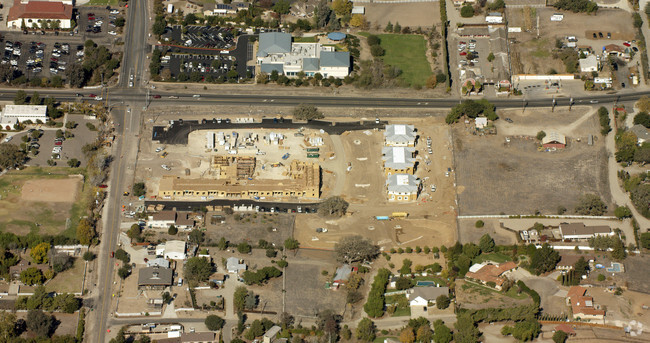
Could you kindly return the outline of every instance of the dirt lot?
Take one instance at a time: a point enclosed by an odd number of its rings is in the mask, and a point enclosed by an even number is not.
[[[210,219],[212,215],[217,213],[208,212],[206,216],[207,220],[206,231],[206,244],[215,243],[222,237],[231,242],[236,243],[248,241],[255,246],[261,238],[280,247],[286,238],[291,237],[294,225],[294,219],[295,215],[289,214],[267,213],[251,213],[239,214],[241,219],[239,221],[235,220],[235,215],[226,215],[219,213],[225,216],[225,223],[210,224]]]
[[[579,45],[590,45],[596,51],[600,51],[602,47],[608,44],[620,44],[624,41],[635,39],[634,30],[629,13],[623,10],[611,9],[599,9],[596,15],[581,14],[564,11],[564,20],[560,22],[550,22],[550,16],[558,10],[552,8],[534,9],[530,10],[519,8],[508,8],[507,13],[509,26],[522,28],[522,33],[511,33],[508,38],[517,40],[517,44],[511,44],[511,61],[514,74],[545,74],[552,68],[563,74],[566,70],[564,64],[558,59],[553,58],[552,53],[556,38],[562,39],[567,36],[576,36]],[[593,31],[602,33],[611,32],[612,39],[593,39]],[[535,13],[539,14],[539,39],[537,39],[536,17]],[[603,31],[603,27],[607,27],[607,31]]]
[[[479,285],[472,282],[468,282],[464,280],[458,280],[456,284],[456,295],[458,304],[463,308],[471,309],[494,308],[505,308],[528,304],[532,304],[532,299],[528,296],[521,296],[520,300],[503,294],[503,293],[490,289],[486,286]]]
[[[385,180],[382,169],[381,150],[383,143],[383,131],[352,132],[339,136],[343,156],[337,153],[336,158],[352,164],[351,172],[345,173],[344,184],[339,186],[338,177],[333,194],[342,194],[350,204],[349,215],[338,219],[329,219],[313,215],[297,217],[294,236],[305,246],[310,247],[331,249],[342,236],[356,234],[371,238],[374,242],[386,248],[402,246],[435,246],[452,244],[455,240],[455,194],[452,177],[445,177],[446,168],[451,167],[450,135],[449,128],[441,123],[441,119],[415,120],[407,122],[415,125],[420,138],[416,146],[417,154],[416,160],[418,164],[416,175],[423,181],[423,188],[417,203],[391,203],[387,201],[384,188]],[[387,215],[397,211],[410,213],[408,219],[385,221],[375,221],[374,216]],[[426,139],[429,135],[432,139],[433,154],[427,154]],[[320,227],[327,228],[328,233],[316,234],[315,229]],[[431,192],[431,185],[436,185],[436,192]],[[402,233],[398,234],[396,227],[401,227]]]
[[[78,322],[78,313],[69,314],[63,313],[55,313],[53,314],[56,319],[58,323],[55,330],[54,334],[58,336],[66,335],[70,335],[75,336]],[[23,338],[32,338],[37,337],[31,332],[27,331],[20,336]],[[16,315],[18,319],[26,319],[27,315],[27,312],[17,312]]]
[[[628,289],[643,293],[650,294],[650,273],[647,272],[650,259],[646,256],[630,256],[624,261],[625,271],[624,275],[627,279],[627,283]]]
[[[28,169],[20,172],[12,172],[0,177],[0,227],[0,231],[10,232],[20,235],[24,235],[34,230],[49,234],[58,234],[65,228],[65,222],[78,194],[79,178],[65,175],[49,175],[41,171]]]
[[[364,3],[360,5],[365,7],[365,17],[369,22],[371,27],[375,28],[378,24],[383,29],[389,21],[393,24],[399,23],[403,27],[409,26],[413,29],[420,27],[425,28],[440,23],[440,17],[439,4],[436,2],[428,2],[424,3],[412,3],[396,4]]]
[[[574,208],[580,195],[588,193],[598,193],[604,201],[609,204],[610,198],[607,176],[606,153],[603,140],[596,140],[594,146],[587,146],[586,141],[588,134],[598,135],[598,125],[594,116],[577,111],[551,114],[543,111],[535,112],[527,110],[524,116],[520,111],[500,112],[501,117],[510,117],[521,128],[499,121],[496,127],[504,127],[504,131],[515,136],[510,136],[510,143],[505,142],[505,135],[485,136],[473,136],[461,125],[455,127],[454,132],[460,211],[462,215],[508,213],[506,214],[533,213],[538,210],[546,214],[555,214],[559,205],[569,209]],[[537,150],[537,142],[530,135],[547,128],[563,128],[560,132],[567,133],[567,149],[550,152],[541,152]]]

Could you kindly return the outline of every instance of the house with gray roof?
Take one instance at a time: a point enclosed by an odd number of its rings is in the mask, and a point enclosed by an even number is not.
[[[413,175],[409,174],[394,174],[389,176],[386,185],[388,200],[392,202],[408,202],[417,200],[421,187],[421,181]]]
[[[641,144],[645,142],[649,142],[650,140],[650,129],[649,129],[644,126],[640,124],[636,124],[629,130],[632,132],[637,136],[637,144]]]
[[[170,266],[170,262],[167,260],[163,258],[158,258],[151,260],[147,261],[147,267],[154,267],[156,266],[164,268],[169,268]]]
[[[229,273],[234,273],[236,274],[247,269],[247,265],[241,260],[240,260],[235,257],[229,257],[226,261],[226,268]]]
[[[302,73],[309,77],[319,73],[325,78],[331,77],[341,78],[348,76],[350,71],[351,61],[349,52],[337,52],[333,46],[324,46],[319,43],[300,43],[292,42],[291,34],[278,32],[260,33],[257,62],[260,67],[260,71],[269,74],[275,71],[288,77],[296,77]]]
[[[393,146],[414,147],[415,145],[416,136],[415,129],[413,125],[398,124],[393,124],[389,125],[386,125],[384,133],[384,140],[386,146]]]
[[[383,156],[385,177],[395,174],[414,174],[415,168],[415,163],[416,159],[414,158],[415,148],[409,147],[384,147],[382,150]]]
[[[172,285],[172,279],[173,273],[172,269],[155,266],[153,267],[148,267],[140,269],[138,277],[138,288],[143,289],[164,289],[164,288]]]

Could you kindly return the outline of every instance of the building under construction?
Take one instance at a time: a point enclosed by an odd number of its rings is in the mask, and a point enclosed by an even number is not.
[[[230,179],[239,180],[252,178],[254,174],[256,163],[256,157],[230,156],[218,155],[220,156],[212,156],[211,169],[212,175],[219,179]]]

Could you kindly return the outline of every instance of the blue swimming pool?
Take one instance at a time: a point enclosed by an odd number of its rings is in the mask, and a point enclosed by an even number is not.
[[[436,286],[436,283],[433,281],[417,281],[416,284],[418,286]]]
[[[619,263],[611,263],[611,267],[606,269],[607,272],[617,272],[615,273],[621,272],[621,267]]]

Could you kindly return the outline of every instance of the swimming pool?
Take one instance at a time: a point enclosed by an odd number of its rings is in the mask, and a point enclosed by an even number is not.
[[[418,286],[436,286],[436,283],[433,281],[417,281],[416,284]]]
[[[615,273],[621,272],[621,267],[619,263],[611,263],[611,267],[606,269],[607,272],[617,272]]]

